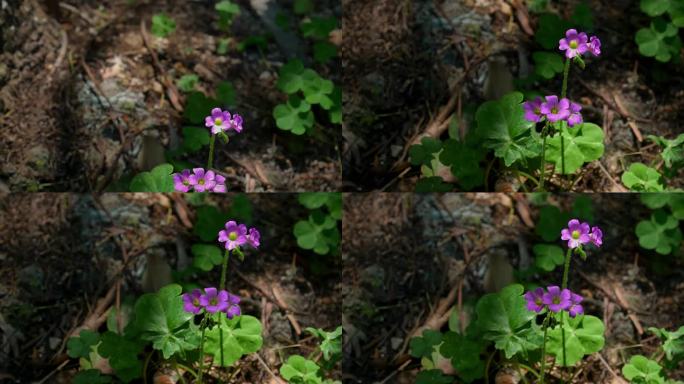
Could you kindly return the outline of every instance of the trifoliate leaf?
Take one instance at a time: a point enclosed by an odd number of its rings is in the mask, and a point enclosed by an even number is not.
[[[302,76],[304,80],[301,89],[305,96],[306,102],[310,104],[319,104],[323,109],[328,110],[335,104],[330,97],[334,89],[334,85],[332,81],[323,78],[313,71],[309,70],[305,70]]]
[[[551,242],[559,239],[561,235],[561,231],[570,219],[569,213],[561,212],[558,207],[551,205],[545,205],[540,208],[539,215],[539,219],[535,228],[535,233],[542,237],[543,241]]]
[[[282,377],[290,383],[315,384],[322,383],[322,379],[319,375],[320,367],[315,362],[298,355],[291,355],[288,359],[280,368],[280,373]]]
[[[231,106],[235,105],[235,90],[231,82],[223,81],[217,85],[216,90],[216,94],[217,100],[225,106]]]
[[[656,209],[661,208],[667,205],[670,201],[672,194],[666,193],[640,193],[639,196],[642,203],[651,209]]]
[[[486,344],[481,339],[469,338],[461,335],[455,332],[447,332],[444,335],[440,349],[440,353],[445,357],[450,359],[453,367],[455,368],[459,376],[465,383],[470,383],[484,376],[485,363],[481,357],[481,354]]]
[[[684,2],[680,1],[673,1],[671,4],[668,12],[669,12],[673,25],[680,28],[684,27]]]
[[[199,77],[195,74],[187,74],[178,79],[176,83],[179,89],[184,92],[189,92],[193,91],[199,81]]]
[[[130,186],[131,192],[174,192],[174,187],[172,174],[173,172],[173,166],[169,164],[161,164],[150,171],[137,174],[132,180]]]
[[[564,264],[564,259],[563,250],[559,246],[550,244],[537,244],[532,248],[535,255],[535,265],[541,269],[549,272],[554,270],[558,266]]]
[[[419,179],[416,184],[415,192],[420,193],[443,192],[448,192],[454,189],[452,185],[444,182],[442,178],[438,176],[432,176]]]
[[[588,31],[593,30],[594,27],[593,16],[591,9],[586,1],[584,1],[576,6],[571,17],[571,21],[577,26],[583,30]]]
[[[411,339],[409,344],[411,356],[418,358],[427,357],[431,356],[436,346],[440,344],[442,340],[442,336],[441,332],[436,331],[432,330],[424,330],[422,336],[418,336]]]
[[[563,364],[563,355],[562,332],[560,324],[548,331],[548,340],[546,348],[547,352],[554,355],[556,359],[556,364],[560,366],[573,366],[585,356],[600,351],[603,347],[605,342],[604,335],[604,325],[600,318],[588,315],[579,315],[574,318],[570,318],[567,314],[564,315],[562,327],[565,331],[566,364]]]
[[[677,27],[658,18],[653,20],[649,28],[643,28],[638,31],[635,36],[635,40],[639,47],[639,52],[643,55],[649,57],[655,57],[657,61],[668,62],[673,55],[677,55],[682,43],[680,39],[677,35]]]
[[[623,184],[631,190],[635,191],[650,192],[664,191],[664,186],[661,181],[662,177],[658,171],[641,163],[632,163],[627,171],[623,173],[622,177],[621,177]]]
[[[205,128],[195,127],[183,127],[182,131],[184,139],[183,143],[183,147],[186,151],[191,153],[199,151],[202,147],[209,144],[210,140],[209,130]]]
[[[561,134],[564,138],[565,162],[565,174],[571,174],[576,171],[585,163],[597,160],[603,155],[604,151],[604,143],[603,145],[604,133],[600,127],[592,123],[585,123],[570,127],[562,128],[562,132],[547,140],[547,144],[546,157],[548,162],[555,164],[556,171],[560,173],[562,168],[561,147]]]
[[[546,52],[538,51],[539,52],[534,52],[532,56],[535,63],[535,72],[539,75],[547,79],[551,79],[557,74],[563,72],[564,66],[563,60],[561,55],[557,53]]]
[[[102,342],[98,349],[99,354],[109,360],[110,366],[114,369],[116,376],[120,378],[123,382],[127,383],[135,379],[142,377],[142,371],[143,365],[138,356],[143,350],[144,344],[130,340],[113,332],[107,332],[102,335]]]
[[[670,7],[670,0],[640,0],[640,6],[641,10],[650,16],[658,16],[666,12]]]
[[[322,18],[324,17],[312,17],[311,19],[302,23],[301,26],[302,35],[305,37],[315,38],[316,39],[327,40],[329,35],[337,26],[337,19],[334,17]]]
[[[191,249],[194,258],[193,261],[193,266],[204,271],[209,271],[213,269],[213,267],[222,264],[223,257],[221,249],[213,245],[205,244],[194,244]]]
[[[227,214],[226,216],[238,222],[245,223],[252,223],[253,207],[251,201],[245,194],[237,194],[232,200]]]
[[[591,222],[594,221],[593,202],[591,198],[587,195],[580,195],[578,194],[573,203],[571,214],[572,217],[585,221]]]
[[[630,359],[629,363],[622,367],[622,372],[625,377],[633,383],[660,384],[665,384],[664,380],[661,375],[662,367],[655,361],[649,359],[641,355],[635,355]]]
[[[217,106],[218,102],[216,100],[206,97],[202,92],[192,92],[187,95],[185,109],[183,115],[193,124],[204,124],[205,117],[210,115],[211,109]]]
[[[332,107],[328,111],[330,122],[334,124],[341,124],[342,120],[342,92],[341,88],[336,86],[332,93],[330,97],[333,102]]]
[[[336,220],[341,220],[343,213],[343,202],[341,193],[329,193],[329,197],[326,203],[326,207],[327,205],[331,217]]]
[[[420,144],[412,145],[409,149],[409,157],[412,165],[425,165],[430,166],[431,161],[433,160],[435,156],[442,148],[442,144],[440,140],[432,137],[423,137]]]
[[[522,105],[523,95],[518,92],[513,92],[496,101],[489,101],[482,104],[476,112],[477,130],[477,135],[483,139],[485,147],[494,149],[496,157],[503,158],[506,166],[511,166],[514,162],[538,156],[541,152],[541,141],[531,128],[535,125],[525,119]]]
[[[661,328],[650,327],[648,330],[658,336],[662,342],[662,348],[666,355],[667,359],[675,366],[682,360],[684,360],[684,326],[681,326],[678,330],[671,332]]]
[[[449,166],[452,173],[457,179],[462,189],[467,191],[484,184],[484,171],[480,164],[485,155],[484,151],[480,150],[476,145],[472,144],[470,139],[466,137],[465,143],[452,139],[445,141],[442,151],[439,156],[439,160],[445,165]]]
[[[69,338],[67,345],[67,353],[69,357],[76,358],[83,358],[88,359],[93,346],[95,346],[100,341],[100,337],[98,333],[88,330],[82,330],[78,336]]]
[[[323,41],[314,43],[313,48],[313,55],[315,61],[321,63],[325,63],[337,56],[337,47],[333,44],[326,41]]]
[[[279,77],[277,83],[277,88],[288,94],[296,93],[298,91],[302,89],[304,82],[303,76],[305,72],[304,65],[301,60],[294,59],[282,66],[279,71]],[[314,72],[311,70],[305,70],[307,71]]]
[[[680,168],[678,167],[684,166],[684,134],[680,134],[677,138],[670,140],[665,138],[652,135],[647,136],[649,139],[658,144],[661,148],[661,156],[663,160],[668,168],[675,167]]]
[[[176,24],[174,20],[164,14],[157,14],[152,17],[152,23],[151,30],[152,34],[158,37],[165,38],[175,30]]]
[[[320,339],[319,348],[323,354],[324,360],[331,362],[336,362],[341,358],[342,348],[342,327],[338,326],[335,330],[328,332],[322,329],[308,327],[305,330]]]
[[[301,220],[296,223],[293,229],[293,233],[297,239],[297,245],[304,249],[312,250],[316,253],[323,255],[329,253],[331,249],[339,244],[339,232],[337,229],[337,220],[319,210],[311,212],[308,221]]]
[[[217,241],[218,233],[223,228],[225,224],[231,217],[228,215],[219,211],[216,207],[205,205],[197,208],[197,219],[193,228],[193,233],[201,238],[202,241],[208,242]]]
[[[659,210],[652,213],[650,220],[640,221],[636,227],[635,232],[639,239],[640,246],[646,249],[654,250],[660,254],[670,254],[673,250],[678,248],[682,240],[682,234],[679,228],[679,223],[676,218],[668,214],[663,210]]]
[[[291,96],[286,104],[280,104],[275,107],[273,111],[273,115],[276,121],[276,125],[281,129],[290,131],[297,135],[302,135],[309,129],[313,127],[314,121],[314,116],[310,109],[311,108],[310,104],[296,96]]]
[[[214,356],[213,365],[230,366],[242,357],[247,354],[256,352],[261,348],[263,341],[261,334],[262,328],[261,324],[258,319],[247,315],[243,315],[228,319],[224,318],[219,326],[214,327],[205,333],[206,340],[204,346],[207,353]],[[219,328],[223,330],[223,361],[221,361],[220,336]]]
[[[323,192],[306,192],[298,194],[298,199],[299,203],[303,205],[309,209],[316,209],[321,207],[327,203],[329,198],[331,194]]]
[[[548,50],[557,49],[559,40],[564,37],[566,30],[573,27],[568,21],[561,19],[555,14],[546,13],[541,15],[540,14],[538,27],[535,33],[535,40],[544,48]]]

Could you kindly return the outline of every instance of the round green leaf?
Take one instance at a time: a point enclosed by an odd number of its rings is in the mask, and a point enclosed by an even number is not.
[[[320,367],[315,362],[298,355],[293,355],[288,358],[286,363],[281,366],[280,371],[281,376],[290,383],[304,383],[308,384],[313,383],[321,383],[321,379],[319,376]]]
[[[310,109],[310,104],[296,96],[291,96],[286,104],[279,104],[274,108],[273,115],[276,121],[276,125],[281,129],[290,131],[297,135],[302,135],[313,126],[314,120],[314,116]]]
[[[205,244],[194,244],[191,249],[191,251],[194,257],[193,266],[204,271],[208,271],[212,270],[214,266],[221,264],[223,259],[222,255],[222,251],[217,247],[213,245]]]
[[[298,201],[308,209],[316,209],[321,207],[327,203],[330,195],[330,193],[320,192],[309,192],[307,193],[300,193],[298,196]]]
[[[535,63],[535,72],[539,75],[547,79],[553,78],[557,73],[562,73],[564,68],[563,60],[561,55],[557,53],[545,52],[538,51],[540,52],[534,52],[532,56]]]
[[[430,369],[432,370],[420,371],[416,377],[416,384],[449,384],[454,382],[453,378],[444,374],[440,369]]]
[[[199,150],[204,146],[209,144],[210,140],[209,130],[205,128],[195,127],[183,127],[182,130],[184,138],[183,146],[187,152],[195,152]]]
[[[642,221],[638,223],[635,231],[639,239],[640,246],[646,249],[651,249],[661,254],[670,254],[674,249],[678,247],[682,239],[682,234],[678,227],[679,223],[677,219],[662,210],[658,210],[653,213],[649,221]]]
[[[655,383],[664,383],[663,379],[660,374],[662,367],[655,361],[649,359],[641,355],[635,355],[630,359],[629,363],[622,367],[622,372],[625,377],[632,382],[637,383],[637,382],[650,384]]]
[[[431,330],[424,330],[422,336],[418,336],[411,339],[409,344],[411,356],[418,358],[425,357],[430,357],[433,352],[435,347],[441,343],[442,337],[442,333],[437,331]]]
[[[663,191],[664,187],[661,181],[661,177],[662,177],[658,171],[641,163],[632,163],[629,168],[628,171],[624,172],[621,178],[623,183],[631,190],[649,192],[654,192]]]
[[[585,163],[599,159],[604,154],[604,143],[603,145],[604,134],[601,128],[595,124],[591,123],[584,123],[571,127],[562,128],[562,132],[547,140],[547,148],[546,155],[547,161],[555,164],[556,171],[560,172],[562,168],[561,149],[561,134],[564,138],[565,160],[565,174],[571,174],[578,170]]]
[[[535,255],[535,265],[539,268],[546,271],[552,271],[558,266],[564,264],[564,259],[563,250],[559,246],[550,244],[537,244],[533,246],[533,251]]]
[[[205,336],[206,340],[204,346],[207,353],[214,356],[214,364],[222,366],[230,366],[244,355],[258,351],[262,347],[263,340],[261,335],[262,327],[258,319],[248,315],[242,315],[229,320],[225,318],[221,321],[221,325],[206,331]],[[221,361],[220,338],[220,333],[219,329],[223,329],[223,361]]]
[[[559,366],[573,366],[586,355],[600,351],[603,347],[605,342],[604,335],[604,324],[599,318],[589,315],[582,315],[572,318],[565,314],[562,327],[560,325],[548,331],[547,352],[554,355]],[[563,365],[562,344],[562,332],[561,328],[565,329],[566,365]]]
[[[304,73],[304,65],[301,60],[295,59],[290,61],[281,67],[279,73],[279,78],[277,82],[277,87],[282,91],[288,94],[294,94],[302,88],[304,82],[301,75]]]
[[[662,14],[667,11],[670,7],[670,0],[640,0],[640,6],[641,10],[646,13],[650,16],[657,16]]]
[[[173,178],[172,176],[173,170],[173,166],[169,164],[162,164],[147,172],[143,172],[135,176],[130,183],[130,190],[133,192],[174,192]]]
[[[100,340],[99,333],[88,330],[82,330],[78,337],[72,337],[68,339],[67,346],[67,353],[69,357],[76,358],[84,358],[88,359],[93,346],[95,346]]]

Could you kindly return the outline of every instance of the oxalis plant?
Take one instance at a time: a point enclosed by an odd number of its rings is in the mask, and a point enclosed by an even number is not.
[[[603,238],[601,229],[572,218],[561,232],[561,239],[567,242],[562,283],[544,288],[540,287],[525,293],[522,285],[514,284],[506,287],[497,293],[487,294],[478,300],[472,321],[465,328],[455,310],[449,320],[449,331],[445,333],[431,330],[425,331],[422,336],[413,338],[410,343],[411,356],[419,357],[425,370],[418,374],[416,384],[447,384],[455,382],[446,372],[455,373],[462,382],[469,383],[484,378],[484,383],[489,383],[491,367],[495,365],[507,367],[517,371],[524,383],[544,383],[550,367],[548,356],[554,356],[555,365],[562,367],[573,367],[585,356],[600,351],[604,345],[604,324],[599,318],[585,314],[582,305],[582,296],[568,289],[570,262],[574,255],[586,260],[588,244],[601,247]],[[527,375],[531,375],[535,378],[531,382]]]

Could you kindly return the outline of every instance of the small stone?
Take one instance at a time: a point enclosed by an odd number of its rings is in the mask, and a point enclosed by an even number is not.
[[[49,341],[49,345],[50,349],[54,350],[58,348],[59,347],[61,343],[61,339],[54,337],[50,337],[48,341]]]
[[[394,337],[390,339],[392,349],[396,350],[402,345],[403,341],[403,339],[398,337]]]

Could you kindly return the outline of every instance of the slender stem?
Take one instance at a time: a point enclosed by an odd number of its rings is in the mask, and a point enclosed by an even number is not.
[[[489,369],[496,350],[493,350],[487,360],[484,374],[485,378],[485,383],[489,384]]]
[[[204,347],[203,349],[205,337],[206,323],[208,317],[206,313],[200,325],[201,333],[200,346],[199,365],[197,381],[198,384],[202,383],[203,372],[204,356]]]
[[[210,139],[209,152],[209,156],[207,166],[207,171],[211,169],[213,164],[214,148],[216,137],[216,135],[212,134]]]
[[[226,277],[229,255],[230,257],[230,251],[226,248],[224,255],[221,277],[220,283],[219,290],[224,290],[226,282]],[[222,325],[224,316],[222,312],[220,312],[217,314],[219,321],[219,337],[220,345],[219,343],[220,349],[220,364],[223,365],[224,361],[223,338],[223,332]]]
[[[561,98],[565,98],[567,93],[567,83],[569,75],[570,61],[569,57],[568,59],[567,57],[564,65],[563,80],[562,87]]]
[[[562,283],[562,289],[566,289],[568,284],[568,278],[570,266],[570,262],[572,253],[572,249],[568,248],[565,259],[563,276]],[[565,333],[564,320],[564,311],[560,311],[560,321],[562,340],[562,358],[563,366],[567,366],[566,353]]]
[[[525,369],[530,373],[532,373],[535,377],[539,378],[540,375],[539,374],[535,369],[525,364],[521,363],[517,363],[519,366]]]
[[[196,378],[198,377],[198,374],[191,368],[186,365],[176,362],[176,365],[189,373]]]
[[[544,384],[545,369],[546,357],[546,349],[547,333],[550,314],[548,311],[543,322],[542,329],[543,327],[543,341],[541,355],[541,366],[539,376],[539,383]]]
[[[173,359],[172,363],[175,371],[179,378],[182,384],[187,384],[184,377],[183,376],[180,372],[178,368],[178,365],[175,359]]]
[[[567,93],[567,82],[568,82],[570,63],[572,62],[567,57],[564,65],[563,80],[562,86],[561,99],[566,97]],[[562,181],[565,174],[565,164],[564,141],[563,131],[566,125],[562,121],[560,127],[561,143],[561,184],[563,184]]]
[[[523,374],[520,368],[520,367],[519,363],[515,362],[514,365],[516,369],[516,370],[522,379],[525,384],[529,384],[529,382],[526,377],[525,374]]]
[[[538,190],[542,192],[544,191],[545,169],[545,157],[546,143],[547,135],[548,121],[547,121],[542,131],[542,140],[543,138],[542,147],[541,159],[540,172],[540,178],[538,188]]]
[[[150,351],[152,352],[149,352],[144,362],[143,369],[143,380],[144,384],[147,384],[147,372],[149,364],[149,363],[154,352],[155,351]]]

